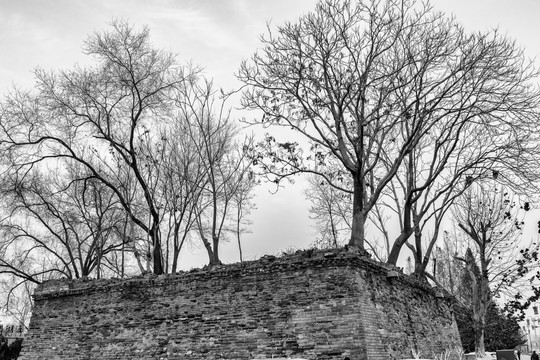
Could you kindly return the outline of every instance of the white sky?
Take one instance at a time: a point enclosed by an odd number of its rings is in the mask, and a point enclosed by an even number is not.
[[[0,0],[0,94],[4,94],[12,84],[29,88],[33,83],[31,70],[38,66],[48,69],[71,68],[76,62],[83,63],[87,61],[80,48],[88,34],[105,28],[112,18],[123,18],[138,26],[145,24],[150,27],[152,40],[156,46],[178,53],[181,61],[191,61],[206,68],[206,75],[214,78],[216,84],[225,88],[233,88],[239,85],[234,76],[242,60],[249,57],[259,45],[258,36],[265,32],[267,20],[276,25],[288,20],[294,20],[304,13],[314,8],[315,0],[94,0],[16,0]],[[309,245],[315,237],[308,216],[308,203],[304,201],[301,181],[272,196],[264,189],[259,189],[258,209],[252,215],[252,232],[244,236],[244,253],[246,259],[254,259],[268,253],[277,253],[289,247],[303,248]],[[451,13],[469,30],[484,30],[497,27],[524,47],[529,57],[540,57],[540,23],[537,18],[540,13],[540,0],[432,0],[436,9]],[[204,249],[200,248],[182,255],[183,268],[204,265],[207,261]],[[235,242],[222,246],[222,257],[225,262],[239,261]]]

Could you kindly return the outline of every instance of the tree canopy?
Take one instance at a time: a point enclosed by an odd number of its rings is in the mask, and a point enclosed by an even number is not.
[[[40,282],[49,276],[77,277],[124,275],[128,262],[143,272],[164,273],[177,271],[180,252],[187,242],[199,241],[207,248],[210,265],[220,264],[218,247],[231,233],[239,237],[241,230],[236,214],[250,207],[250,194],[255,184],[244,149],[249,146],[251,138],[242,138],[227,105],[227,98],[194,66],[181,64],[174,54],[152,47],[147,26],[139,30],[125,21],[114,21],[108,31],[95,32],[85,41],[84,53],[95,60],[92,66],[55,71],[35,70],[36,86],[29,90],[14,89],[0,105],[0,148],[2,152],[2,193],[7,200],[0,226],[2,231],[0,272],[14,273],[24,281]]]
[[[345,1],[326,0],[318,3],[315,9],[298,20],[272,29],[262,39],[262,49],[242,64],[238,76],[244,82],[243,105],[262,114],[256,123],[272,128],[281,127],[289,129],[302,137],[296,141],[282,141],[270,134],[253,149],[252,160],[271,181],[280,182],[283,178],[300,173],[316,173],[328,186],[351,194],[351,234],[349,245],[365,248],[366,227],[376,208],[393,196],[399,207],[401,233],[394,240],[388,259],[394,265],[403,245],[431,219],[440,220],[455,197],[475,180],[498,174],[498,180],[522,188],[537,181],[536,171],[538,142],[538,107],[540,96],[537,84],[537,70],[513,42],[495,31],[484,33],[468,33],[452,18],[433,10],[429,4],[412,1]]]

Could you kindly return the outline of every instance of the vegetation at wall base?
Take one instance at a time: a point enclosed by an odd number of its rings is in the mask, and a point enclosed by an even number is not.
[[[512,349],[527,342],[520,330],[518,319],[511,315],[504,314],[498,306],[492,302],[488,308],[486,319],[485,336],[485,351],[494,351],[502,349]],[[472,324],[472,311],[456,304],[454,308],[454,312],[463,347],[466,353],[475,351],[475,336]]]
[[[8,345],[6,344],[8,343],[3,344],[0,348],[0,360],[13,360],[18,359],[20,352],[22,347],[23,339],[17,339]]]

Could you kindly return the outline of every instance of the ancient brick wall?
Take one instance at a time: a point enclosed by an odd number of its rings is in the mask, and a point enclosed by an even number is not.
[[[383,360],[412,357],[411,348],[420,351],[423,357],[433,357],[461,345],[456,325],[449,307],[449,300],[436,295],[429,287],[414,283],[404,276],[388,277],[388,269],[355,253],[345,251],[323,252],[306,251],[282,258],[264,257],[260,260],[164,276],[150,276],[124,280],[56,281],[43,284],[34,292],[35,306],[28,334],[25,339],[21,358],[25,360],[48,359],[241,359],[283,357],[314,359],[364,359]]]

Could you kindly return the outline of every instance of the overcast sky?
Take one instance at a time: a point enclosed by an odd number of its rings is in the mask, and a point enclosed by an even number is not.
[[[217,85],[230,89],[238,86],[234,76],[242,60],[249,57],[259,45],[258,35],[265,32],[267,21],[274,25],[293,20],[312,9],[316,2],[311,0],[51,0],[0,0],[0,93],[4,94],[12,84],[29,88],[33,83],[31,70],[38,66],[48,69],[70,68],[76,63],[84,64],[87,60],[81,51],[81,46],[88,34],[105,28],[112,18],[127,19],[137,26],[148,25],[151,31],[151,39],[157,47],[168,49],[178,54],[181,61],[191,61],[204,67],[207,76],[213,77]],[[252,232],[244,236],[244,251],[246,259],[254,259],[268,253],[276,254],[289,247],[303,248],[309,245],[315,236],[308,218],[307,204],[303,199],[302,181],[272,196],[264,189],[259,189],[257,208],[252,217]],[[497,27],[524,48],[529,57],[540,57],[540,23],[537,18],[540,13],[540,0],[433,0],[435,8],[455,15],[466,28],[472,30],[485,30]],[[205,264],[207,258],[203,248],[182,255],[183,269]],[[238,261],[238,254],[235,243],[224,244],[222,253],[224,262]]]

